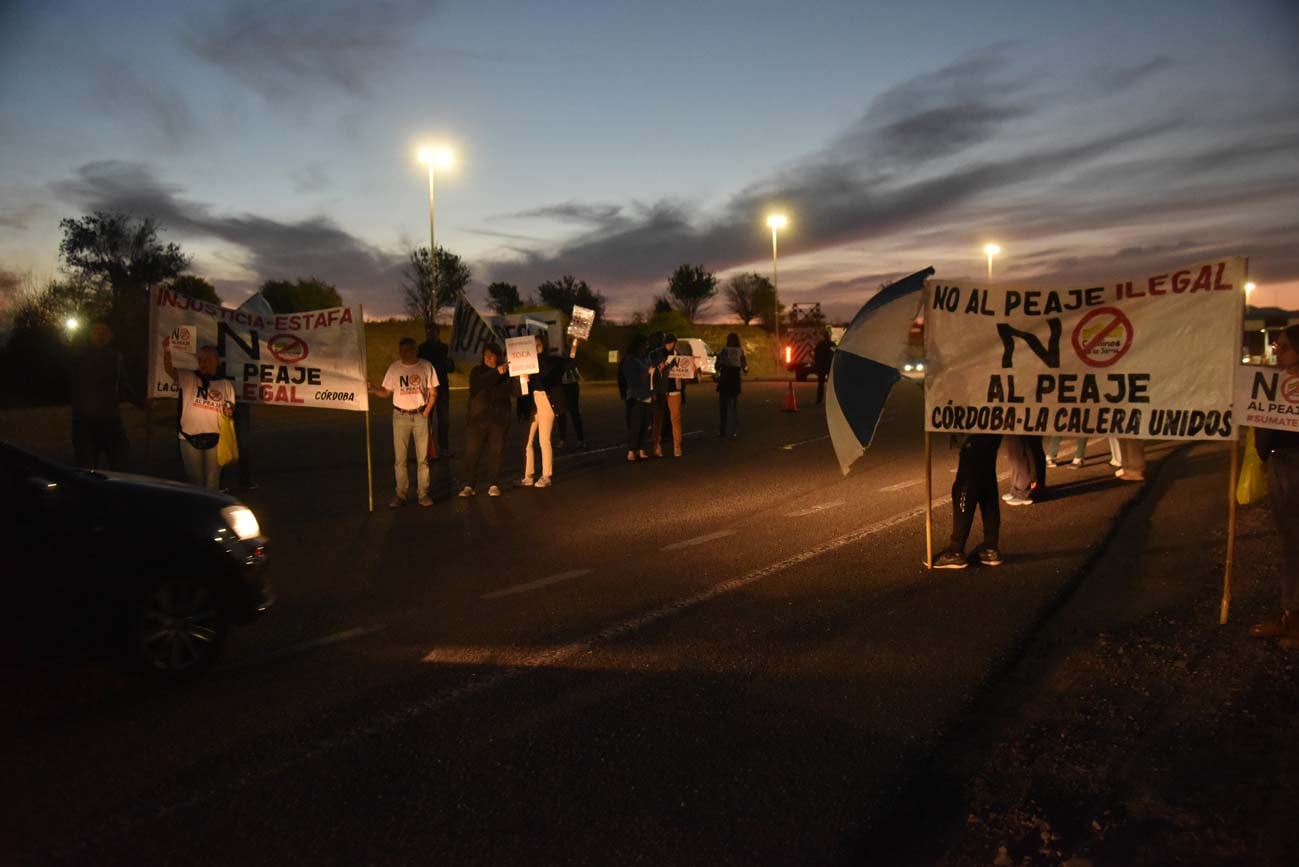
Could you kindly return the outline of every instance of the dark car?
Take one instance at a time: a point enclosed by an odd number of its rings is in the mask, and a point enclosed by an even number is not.
[[[36,663],[107,646],[123,651],[142,671],[161,680],[180,680],[203,673],[218,658],[231,626],[250,622],[269,607],[272,599],[264,577],[268,545],[251,510],[230,496],[160,479],[71,468],[39,457],[0,440],[0,549],[5,561],[4,575],[6,664]]]

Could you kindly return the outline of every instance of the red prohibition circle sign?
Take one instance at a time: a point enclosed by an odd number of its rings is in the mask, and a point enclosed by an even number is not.
[[[1081,361],[1091,367],[1109,367],[1121,359],[1131,347],[1133,338],[1133,326],[1125,314],[1118,307],[1101,307],[1088,312],[1076,325],[1072,334],[1072,345]]]
[[[1291,403],[1299,403],[1299,376],[1289,376],[1281,382],[1279,391],[1283,399]]]
[[[307,344],[300,337],[290,334],[276,334],[267,339],[267,348],[271,355],[279,362],[285,364],[297,364],[305,360],[309,353]]]

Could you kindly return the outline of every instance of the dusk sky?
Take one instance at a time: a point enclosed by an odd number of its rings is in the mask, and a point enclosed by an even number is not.
[[[607,295],[615,318],[647,308],[678,263],[700,263],[724,277],[746,269],[770,274],[769,210],[785,209],[791,224],[781,235],[781,299],[822,302],[846,318],[883,282],[932,264],[942,280],[983,279],[983,243],[996,240],[1006,251],[995,262],[998,280],[1063,286],[1104,281],[1227,254],[1249,256],[1261,303],[1299,308],[1299,2],[909,2],[510,3],[491,0],[109,2],[0,0],[0,279],[57,277],[58,220],[100,209],[155,216],[230,304],[267,279],[317,275],[375,317],[400,314],[400,268],[410,248],[428,243],[427,182],[414,150],[422,141],[447,143],[459,164],[437,179],[437,239],[471,264],[476,298],[493,279],[516,282],[525,296],[544,280],[570,273]]]

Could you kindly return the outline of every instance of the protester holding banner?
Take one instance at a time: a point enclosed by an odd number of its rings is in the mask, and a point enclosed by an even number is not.
[[[1127,481],[1143,481],[1146,464],[1144,449],[1144,442],[1140,440],[1115,437],[1108,437],[1111,451],[1111,465],[1116,467],[1115,477]]]
[[[545,335],[539,332],[534,336],[538,363],[540,371],[528,376],[529,394],[532,398],[529,433],[525,447],[525,472],[521,482],[522,486],[548,487],[552,484],[553,466],[553,454],[552,439],[555,416],[564,414],[566,407],[562,382],[565,360],[548,353]],[[538,444],[541,454],[541,476],[534,479],[535,465],[534,440]]]
[[[109,325],[100,319],[91,324],[87,345],[74,352],[68,367],[74,453],[77,466],[89,468],[105,467],[117,471],[126,471],[129,459],[129,443],[121,417],[119,404],[122,399],[136,399],[126,374],[122,354],[111,346],[113,336]]]
[[[430,439],[430,457],[434,459],[451,457],[449,449],[449,437],[450,375],[455,369],[454,361],[450,358],[448,345],[440,340],[439,327],[435,323],[429,325],[426,330],[427,340],[418,346],[418,356],[431,364],[441,386],[438,391],[434,409],[436,413],[436,437]]]
[[[727,437],[728,416],[734,420],[734,431],[731,436],[738,436],[739,425],[738,412],[738,397],[741,391],[741,373],[748,374],[747,360],[740,343],[739,335],[733,332],[728,334],[725,348],[717,355],[716,366],[717,384],[716,388],[719,398],[720,429],[719,437]]]
[[[186,477],[190,484],[216,490],[220,488],[220,467],[217,456],[221,415],[232,416],[236,397],[235,383],[217,377],[220,358],[216,348],[209,345],[200,346],[196,353],[197,370],[177,370],[172,361],[169,338],[163,338],[163,371],[169,376],[179,392],[178,446]]]
[[[469,372],[469,405],[466,424],[466,440],[463,473],[464,485],[459,497],[474,497],[479,461],[485,449],[487,462],[488,495],[495,497],[501,495],[500,482],[501,462],[505,437],[510,421],[510,403],[513,384],[500,347],[489,343],[483,350],[481,362]]]
[[[652,454],[656,457],[664,457],[661,444],[665,418],[670,419],[675,457],[682,457],[683,435],[681,409],[684,395],[685,381],[673,375],[677,359],[675,354],[677,339],[673,333],[666,333],[662,341],[663,356],[656,366],[655,384],[651,428]]]
[[[395,486],[395,495],[388,505],[394,509],[405,505],[409,489],[408,461],[410,444],[413,439],[417,471],[418,504],[426,508],[434,503],[429,496],[430,474],[427,460],[429,431],[428,418],[436,400],[440,382],[431,364],[419,357],[415,339],[404,336],[399,342],[399,358],[388,367],[380,388],[367,384],[369,394],[383,398],[392,397]]]
[[[1001,439],[1001,435],[973,434],[965,437],[960,449],[956,477],[952,487],[953,528],[949,546],[936,557],[932,567],[936,569],[964,569],[968,564],[965,548],[973,523],[976,507],[982,515],[983,541],[976,554],[980,565],[997,566],[1003,562],[999,547],[999,529],[1000,517],[996,468],[996,459]]]
[[[627,407],[628,461],[647,460],[649,456],[642,447],[652,396],[649,360],[646,356],[647,342],[644,336],[637,334],[632,337],[619,369],[620,385],[626,386],[623,390]]]
[[[1057,460],[1061,443],[1064,438],[1057,435],[1046,437],[1045,446],[1045,464],[1047,468],[1053,468],[1057,466]],[[1088,438],[1082,437],[1071,438],[1074,443],[1074,458],[1066,466],[1072,469],[1078,469],[1082,467],[1085,460]]]
[[[1255,431],[1255,443],[1258,454],[1267,467],[1268,488],[1271,510],[1282,542],[1283,558],[1281,566],[1282,612],[1279,620],[1255,625],[1249,632],[1256,637],[1279,637],[1282,648],[1299,651],[1299,431],[1258,427]],[[1299,325],[1291,325],[1281,332],[1273,345],[1279,367],[1291,377],[1299,377]]]
[[[1046,459],[1041,436],[1014,435],[1006,437],[1004,442],[1006,454],[1011,465],[1012,479],[1012,490],[1001,498],[1008,504],[1017,506],[1030,505],[1044,498],[1046,489]]]

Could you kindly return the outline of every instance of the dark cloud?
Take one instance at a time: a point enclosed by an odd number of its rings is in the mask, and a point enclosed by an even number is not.
[[[1090,79],[1100,93],[1111,93],[1128,89],[1165,70],[1174,67],[1173,61],[1166,56],[1158,56],[1148,61],[1131,65],[1109,65],[1100,67],[1091,74]]]
[[[257,275],[257,281],[314,276],[335,284],[349,303],[363,303],[385,312],[396,311],[401,267],[406,257],[376,247],[343,230],[325,216],[294,222],[284,222],[249,214],[228,216],[214,215],[209,206],[183,199],[181,187],[158,180],[146,165],[106,160],[81,166],[76,178],[54,184],[56,194],[86,210],[119,211],[136,216],[154,216],[165,230],[185,238],[213,238],[243,249],[247,254],[246,267]]]
[[[584,224],[592,224],[605,228],[613,228],[627,224],[628,220],[623,214],[623,209],[620,205],[604,204],[587,204],[571,202],[537,208],[501,216],[493,219],[547,219]]]
[[[373,0],[362,5],[346,0],[240,0],[225,4],[219,13],[191,20],[187,42],[196,55],[221,68],[272,101],[296,99],[324,84],[358,97],[370,91],[370,78],[398,54],[410,32],[435,10],[437,4],[424,0]]]
[[[197,118],[182,94],[161,81],[149,78],[129,63],[115,59],[105,58],[96,63],[89,80],[92,95],[107,115],[124,124],[139,128],[154,146],[160,144],[175,146],[186,144],[193,140],[199,128]]]

